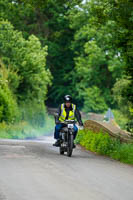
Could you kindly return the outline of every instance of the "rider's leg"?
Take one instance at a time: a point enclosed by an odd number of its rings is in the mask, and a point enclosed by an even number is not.
[[[77,126],[75,124],[74,126],[74,140],[75,140],[78,130]]]
[[[55,129],[54,138],[58,140],[59,138],[59,134],[62,127],[62,124],[56,124]]]
[[[58,147],[60,146],[59,134],[62,127],[62,124],[58,124],[55,126],[55,130],[54,137],[57,141],[52,145]]]
[[[74,141],[76,138],[76,134],[77,136],[78,129],[76,125],[74,125]],[[76,146],[73,142],[73,148],[77,147]]]

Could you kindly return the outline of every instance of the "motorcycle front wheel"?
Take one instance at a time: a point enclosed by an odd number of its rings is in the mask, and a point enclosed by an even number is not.
[[[71,134],[68,139],[68,143],[67,152],[67,156],[70,157],[72,156],[73,148],[73,143],[74,139],[72,134]]]

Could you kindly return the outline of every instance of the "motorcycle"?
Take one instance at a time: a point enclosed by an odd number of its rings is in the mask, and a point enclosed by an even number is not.
[[[73,149],[74,147],[74,126],[76,122],[77,121],[71,120],[65,120],[67,121],[63,122],[64,127],[61,129],[59,137],[60,139],[60,145],[59,150],[61,155],[62,155],[66,152],[67,152],[67,156],[70,157],[72,156]]]

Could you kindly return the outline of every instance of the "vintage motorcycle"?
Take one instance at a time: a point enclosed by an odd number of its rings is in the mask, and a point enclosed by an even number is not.
[[[76,122],[77,121],[71,120],[65,120],[65,122],[63,122],[64,127],[61,129],[60,134],[60,148],[59,146],[60,154],[62,154],[62,155],[66,152],[67,152],[67,156],[70,157],[72,156],[73,149],[74,147],[74,126]]]

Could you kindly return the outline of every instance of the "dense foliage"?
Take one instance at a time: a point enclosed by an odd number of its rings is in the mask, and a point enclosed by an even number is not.
[[[133,118],[133,69],[132,65],[133,55],[133,2],[130,0],[87,0],[89,1],[75,0],[71,1],[65,0],[49,0],[45,1],[41,0],[0,0],[0,53],[1,57],[0,80],[0,121],[13,122],[18,121],[23,119],[31,123],[43,126],[45,109],[45,102],[49,105],[54,107],[61,103],[63,94],[72,94],[76,103],[87,112],[94,112],[101,113],[109,108],[117,109],[130,120]]]
[[[11,24],[7,21],[0,21],[0,44],[1,64],[0,69],[1,73],[0,92],[0,121],[13,122],[17,120],[26,119],[26,116],[32,124],[44,123],[45,112],[44,107],[44,101],[46,100],[47,88],[48,84],[50,84],[50,78],[51,76],[49,70],[45,69],[47,51],[46,47],[42,48],[40,43],[38,39],[32,34],[27,40],[23,38],[22,33],[15,30]],[[31,110],[28,110],[32,107],[33,110],[31,118],[29,114],[31,115]],[[36,112],[33,111],[36,110]]]

